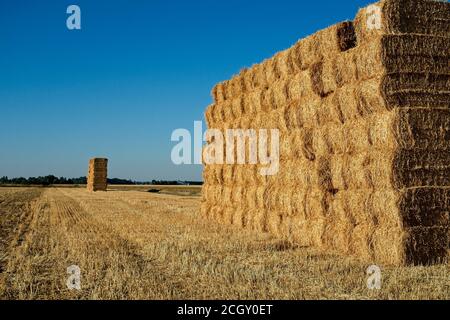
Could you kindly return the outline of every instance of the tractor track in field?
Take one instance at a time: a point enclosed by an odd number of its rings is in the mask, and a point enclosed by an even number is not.
[[[32,204],[42,193],[42,189],[33,189],[31,190],[25,190],[16,192],[8,195],[8,198],[2,200],[0,204],[0,274],[2,271],[6,263],[9,251],[14,247],[21,244],[27,231],[29,228],[29,224],[32,218],[31,210]]]
[[[5,252],[1,267],[5,272],[0,275],[0,299],[58,299],[62,298],[89,299],[105,296],[105,287],[118,286],[115,290],[108,290],[107,297],[114,299],[121,299],[146,292],[145,296],[156,298],[164,297],[178,286],[166,273],[164,267],[144,255],[139,245],[130,239],[122,237],[117,231],[105,224],[97,216],[98,212],[87,211],[78,200],[55,188],[50,189],[29,190],[12,195],[0,206],[1,213],[8,213],[10,223],[2,226],[2,238],[5,244],[1,249]],[[71,265],[79,265],[82,275],[82,290],[78,291],[67,290],[66,281],[68,276],[66,270]],[[119,286],[116,279],[122,279]]]
[[[5,274],[11,253],[17,247],[21,245],[24,240],[29,229],[33,216],[32,206],[43,192],[42,189],[35,188],[33,189],[29,189],[17,190],[3,195],[0,204],[0,294],[4,285]]]
[[[118,255],[113,260],[120,260],[119,265],[126,268],[117,272],[123,272],[122,276],[119,274],[115,275],[119,277],[125,276],[126,277],[131,276],[142,281],[141,285],[145,290],[149,290],[148,295],[151,297],[157,298],[177,287],[177,283],[174,283],[169,276],[165,274],[165,268],[142,254],[142,250],[139,245],[130,239],[124,238],[114,229],[104,224],[95,216],[96,212],[87,211],[83,205],[83,202],[71,196],[62,190],[54,189],[52,192],[51,208],[52,216],[57,216],[57,220],[53,224],[72,226],[78,237],[83,237],[79,234],[86,234],[85,244],[88,250],[93,247],[104,256]],[[96,275],[95,282],[106,280],[110,271],[105,264]],[[136,210],[129,205],[123,204],[122,210]],[[146,280],[150,280],[151,285],[145,286]]]

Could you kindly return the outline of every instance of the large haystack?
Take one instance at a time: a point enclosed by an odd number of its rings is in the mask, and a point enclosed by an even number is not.
[[[94,158],[89,160],[89,169],[87,183],[87,189],[90,191],[107,191],[107,171],[108,159],[102,158]]]
[[[449,246],[450,175],[450,3],[419,0],[385,0],[359,11],[354,22],[340,23],[301,40],[292,47],[216,86],[213,91],[214,103],[205,111],[209,128],[223,129],[232,128],[276,128],[280,130],[280,171],[274,176],[259,176],[254,165],[205,165],[202,212],[206,216],[220,222],[269,232],[304,245],[358,257],[364,260],[396,265],[438,262],[446,257]]]

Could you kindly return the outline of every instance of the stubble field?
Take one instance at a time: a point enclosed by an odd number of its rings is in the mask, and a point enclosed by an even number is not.
[[[145,188],[112,188],[109,192],[89,193],[84,188],[0,188],[0,299],[450,299],[450,263],[429,267],[412,267],[398,268],[382,266],[382,285],[380,290],[369,290],[366,285],[368,264],[352,259],[322,253],[311,248],[299,247],[269,235],[239,230],[205,221],[200,215],[200,197],[191,189],[160,194],[145,192]],[[67,267],[72,265],[79,266],[81,273],[81,290],[68,290],[66,283],[68,278]]]

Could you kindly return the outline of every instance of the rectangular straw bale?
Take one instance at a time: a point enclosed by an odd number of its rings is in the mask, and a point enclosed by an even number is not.
[[[445,226],[435,226],[429,227],[417,226],[419,227],[406,228],[404,238],[404,246],[406,247],[406,251],[403,258],[404,258],[406,264],[419,264],[440,263],[444,262],[444,259],[447,253],[449,238],[449,229],[448,224]]]
[[[290,238],[292,242],[299,245],[300,246],[310,246],[313,244],[311,239],[307,220],[306,220],[301,217],[297,216],[293,216],[292,218],[291,216],[290,229]]]
[[[279,81],[273,85],[273,92],[272,90],[273,98],[273,108],[275,109],[279,109],[283,108],[289,103],[290,99],[290,97],[288,93],[288,88],[289,82],[285,81]]]
[[[325,231],[326,223],[325,225],[326,220],[322,217],[323,218],[316,218],[308,219],[307,222],[307,227],[309,231],[308,230],[307,238],[312,246],[321,249],[325,250],[327,249],[324,245],[323,239],[323,235]]]
[[[450,186],[450,168],[449,155],[448,151],[444,151],[440,150],[432,151],[403,150],[396,153],[393,164],[396,176],[393,185],[399,188],[417,186]]]
[[[291,160],[292,159],[280,161],[280,166],[282,169],[279,173],[277,178],[272,179],[275,185],[281,184],[287,187],[295,187],[297,191],[309,188],[313,186],[318,186],[320,182],[315,163],[304,158],[299,159]]]
[[[429,186],[443,186],[450,185],[450,165],[446,159],[446,152],[440,151],[425,151],[409,150],[383,151],[368,151],[357,154],[332,156],[330,160],[333,187],[337,189],[345,188],[356,189],[370,188],[381,189],[389,188],[393,185],[399,189],[412,187]]]
[[[216,103],[220,103],[224,101],[225,99],[224,87],[224,83],[220,82],[222,83],[218,83],[213,89],[211,94],[213,97],[213,98]]]
[[[368,115],[377,112],[383,112],[388,108],[382,96],[382,83],[380,78],[373,78],[354,85],[348,85],[343,87],[336,91],[335,96],[336,102],[339,106],[342,113],[343,120],[347,121]]]
[[[322,69],[321,80],[323,88],[323,91],[329,94],[333,92],[344,83],[344,80],[337,76],[336,66],[339,55],[329,60],[328,59],[322,62]],[[351,66],[351,63],[348,64]]]
[[[345,120],[341,109],[338,101],[336,92],[324,98],[323,98],[317,106],[316,115],[317,123],[317,127],[322,127],[332,125],[334,124],[339,126],[344,124]],[[310,126],[308,123],[302,126]]]
[[[399,264],[402,265],[406,264],[405,242],[404,239],[405,235],[404,230],[400,225],[393,227],[385,227],[384,224],[373,229],[370,239],[371,239],[371,250],[373,254],[373,261],[382,261],[388,265],[395,265]]]
[[[279,63],[279,55],[276,55],[272,58],[267,60],[264,64],[264,68],[268,85],[272,84],[280,79],[281,75]]]
[[[313,64],[310,69],[310,79],[313,91],[317,95],[322,98],[326,97],[330,94],[336,89],[336,85],[334,81],[324,81],[330,79],[325,77],[325,80],[323,76],[324,72],[324,64],[322,60]]]
[[[395,122],[393,128],[397,142],[398,147],[405,149],[438,150],[450,150],[450,109],[439,109],[435,108],[429,109],[422,108],[416,109],[411,109],[404,108],[396,110]]]
[[[302,124],[298,122],[297,113],[298,111],[296,105],[291,102],[285,107],[285,108],[281,110],[282,113],[284,118],[284,122],[286,127],[289,132],[293,132],[293,131],[302,127]]]
[[[450,70],[447,74],[440,74],[406,73],[401,73],[391,74],[387,75],[384,79],[384,88],[387,94],[390,94],[396,92],[402,92],[409,90],[419,93],[421,92],[426,93],[450,93]]]
[[[405,90],[393,91],[386,95],[386,100],[390,106],[395,107],[418,108],[449,108],[450,96],[450,92],[424,92],[420,90],[410,89]]]
[[[411,227],[424,226],[428,227],[433,226],[448,226],[450,218],[450,213],[448,209],[450,205],[450,187],[422,187],[420,188],[411,188],[404,191],[400,201],[399,206],[402,210],[401,216],[402,216],[404,225]]]
[[[211,218],[211,214],[212,208],[211,204],[207,201],[203,200],[201,203],[201,213],[204,217],[209,218]]]
[[[248,225],[251,230],[262,232],[268,232],[267,219],[267,215],[266,210],[262,209],[256,209],[252,207],[253,208],[249,208],[248,213]]]
[[[356,66],[357,79],[361,81],[375,77],[384,74],[385,70],[383,64],[383,47],[379,41],[370,41],[372,42],[363,43],[359,44],[358,47],[348,52],[350,56]]]
[[[314,96],[313,98],[307,99],[308,98],[297,100],[296,114],[297,122],[304,126],[308,126],[309,128],[317,126],[319,122],[318,115],[318,109],[322,102],[322,100]]]
[[[254,66],[253,83],[253,88],[260,88],[265,86],[268,84],[266,74],[264,63],[266,63],[266,61],[263,62]]]
[[[418,72],[433,74],[449,74],[450,57],[436,56],[438,55],[428,56],[413,55],[393,56],[387,56],[387,55],[383,57],[383,66],[392,73],[397,73],[401,72],[410,73],[420,73]]]
[[[234,94],[234,87],[232,81],[233,83],[234,76],[232,79],[223,83],[223,92],[224,100],[229,100],[235,97]]]
[[[224,209],[220,206],[215,205],[211,205],[204,208],[204,209],[209,211],[205,212],[204,211],[204,216],[214,220],[217,221],[219,221],[220,211]]]
[[[421,0],[385,0],[361,9],[356,16],[355,21],[355,27],[357,38],[360,43],[365,43],[382,34],[420,34],[442,36],[448,37],[450,33],[449,12],[449,7],[448,3],[435,1]],[[373,15],[381,13],[381,20]],[[380,26],[377,25],[377,20],[381,22]]]
[[[382,41],[372,41],[360,44],[355,48],[337,55],[334,61],[330,60],[326,61],[326,70],[331,70],[323,76],[330,78],[334,75],[337,86],[339,87],[347,83],[353,83],[355,79],[360,81],[369,79],[383,74],[386,69],[391,73],[411,73],[424,72],[438,74],[448,74],[450,61],[448,55],[443,55],[441,50],[448,50],[447,46],[442,43],[449,40],[446,39],[433,37],[430,46],[420,48],[419,44],[414,44],[412,36],[402,35],[385,35],[380,38]],[[419,42],[430,40],[427,38],[421,38]],[[334,71],[330,66],[334,64]],[[399,46],[403,48],[400,52]]]
[[[398,235],[398,223],[392,220],[389,228],[386,220],[389,216],[396,217],[392,213],[398,208],[396,203],[403,203],[410,207],[400,206],[404,210],[403,217],[405,225],[409,226],[419,223],[423,225],[442,225],[444,227],[420,228],[421,234],[417,233],[418,228],[407,227],[404,240],[408,246],[414,241],[422,241],[428,230],[439,230],[433,234],[437,247],[442,249],[442,239],[446,239],[448,230],[445,226],[448,222],[448,212],[444,209],[449,197],[448,188],[441,191],[440,196],[436,197],[436,192],[424,189],[414,189],[401,192],[393,197],[382,191],[372,195],[369,191],[347,193],[348,196],[360,195],[367,200],[354,198],[348,203],[369,204],[382,204],[382,207],[355,207],[338,202],[346,198],[345,193],[339,192],[329,207],[329,213],[322,216],[317,216],[318,209],[323,210],[323,201],[315,196],[307,197],[308,201],[306,205],[308,214],[316,214],[307,221],[300,218],[296,220],[292,219],[292,226],[288,230],[298,230],[294,226],[302,226],[309,232],[295,236],[300,243],[314,243],[317,247],[332,248],[341,252],[356,253],[361,257],[373,255],[385,262],[395,264],[408,258],[412,260],[414,253],[405,252],[401,245],[391,245],[390,241],[397,239]],[[286,216],[279,214],[280,210],[276,211],[258,210],[249,215],[248,219],[257,230],[263,230],[266,223],[268,230],[280,236],[285,236],[283,226]],[[375,228],[373,224],[369,222],[365,228],[351,228],[351,221],[358,221],[356,216],[365,217],[360,213],[365,213],[378,221],[383,221],[384,228]],[[427,206],[435,207],[441,205],[441,210],[437,209],[428,215],[427,223],[415,221],[411,223],[422,211],[417,212],[416,206],[421,204],[425,214]],[[243,214],[241,209],[234,210],[230,208],[224,211],[224,221],[230,220],[232,224],[239,225],[236,219]],[[341,211],[336,213],[342,218],[341,222],[337,223],[333,220],[327,219],[334,210]],[[334,232],[340,232],[344,234],[339,238],[326,236],[330,229],[339,226]],[[380,233],[385,230],[397,233],[388,237],[386,232]],[[394,256],[386,255],[386,251],[395,252]],[[424,206],[423,197],[428,197],[428,202]],[[374,251],[366,243],[373,242]],[[365,246],[354,246],[355,243],[366,244]],[[344,250],[344,243],[348,243],[348,248]],[[422,248],[424,254],[431,254]],[[341,210],[350,210],[344,214]],[[407,197],[417,199],[410,201]],[[304,191],[312,194],[314,191]],[[309,223],[309,227],[304,226]],[[369,251],[364,251],[365,247]]]
[[[322,246],[328,248],[328,250],[334,250],[342,253],[343,254],[349,254],[351,242],[352,227],[349,224],[334,217],[328,217],[325,221],[324,226],[324,230],[322,235],[320,241],[322,241]],[[330,222],[333,221],[333,223]]]
[[[253,81],[255,71],[255,67],[253,65],[252,67],[248,69],[246,68],[243,69],[242,74],[243,80],[244,82],[245,92],[247,92],[251,91],[255,89]]]
[[[224,104],[222,103],[218,103],[220,104],[214,104],[212,108],[211,109],[211,113],[210,117],[215,125],[213,128],[226,121],[223,108],[224,108]]]
[[[295,44],[293,49],[296,53],[295,56],[297,61],[300,65],[300,70],[308,70],[315,63],[323,59],[323,55],[321,51],[320,44],[320,40],[319,35],[315,34],[307,37]]]
[[[241,228],[245,226],[246,225],[245,220],[245,212],[243,208],[239,207],[235,208],[234,207],[233,213],[231,217],[231,225]]]
[[[381,43],[384,55],[391,56],[402,56],[413,55],[431,57],[444,57],[448,58],[448,53],[450,50],[450,38],[448,37],[433,36],[418,34],[396,34],[394,35],[384,35],[381,39]]]
[[[276,236],[281,237],[282,237],[281,229],[282,215],[277,211],[275,211],[267,210],[267,225],[268,231]]]
[[[263,91],[261,90],[254,90],[247,95],[248,99],[248,100],[245,101],[246,104],[244,108],[246,114],[252,114],[257,113],[262,111],[262,102],[263,94],[262,96]]]
[[[206,123],[208,127],[213,128],[215,124],[214,115],[214,104],[210,104],[205,111],[205,117]]]
[[[221,223],[231,225],[233,224],[233,218],[235,211],[235,209],[227,206],[227,207],[224,208]]]
[[[231,105],[232,99],[228,100],[224,103],[222,105],[221,111],[222,109],[223,118],[224,122],[231,122],[235,119]]]
[[[261,102],[261,107],[263,112],[268,112],[271,110],[276,108],[275,103],[273,91],[274,93],[274,90],[273,85],[272,87],[266,89],[262,91]]]
[[[299,71],[294,64],[293,60],[292,59],[292,50],[288,49],[278,53],[275,57],[276,57],[277,61],[278,70],[281,78],[289,78]]]
[[[343,85],[356,82],[358,78],[362,74],[358,73],[358,64],[356,63],[356,59],[357,55],[354,53],[356,49],[354,49],[342,53],[338,55],[333,59],[325,60],[324,65],[324,72],[323,74],[324,82],[329,90],[333,89],[336,90],[335,86],[336,87],[342,87]],[[376,73],[372,71],[371,75],[376,75]],[[373,66],[375,63],[372,62],[370,65]]]
[[[405,33],[428,34],[447,36],[450,34],[450,6],[446,2],[419,0],[391,0],[385,2],[384,9],[384,14],[386,22],[386,31],[390,33]]]
[[[301,71],[293,76],[292,78],[288,83],[288,87],[287,91],[289,96],[291,100],[294,100],[306,97],[310,98],[309,97],[314,94],[314,89],[313,89],[309,71]]]
[[[376,113],[368,117],[349,121],[342,125],[332,123],[314,130],[312,134],[314,140],[316,136],[323,136],[326,144],[333,154],[356,153],[371,149],[384,150],[406,149],[409,150],[446,150],[450,149],[449,131],[450,131],[450,110],[444,109],[413,109],[404,108],[380,113]],[[316,154],[323,155],[320,149],[313,149]]]

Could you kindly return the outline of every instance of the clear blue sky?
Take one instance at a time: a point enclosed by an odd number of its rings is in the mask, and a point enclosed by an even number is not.
[[[177,167],[171,163],[170,152],[174,144],[169,138],[175,128],[192,128],[194,120],[202,120],[205,107],[211,103],[210,92],[215,83],[229,78],[242,68],[261,61],[290,46],[299,39],[318,30],[340,21],[353,18],[359,8],[368,5],[370,1],[342,1],[330,0],[312,1],[264,0],[190,1],[150,0],[142,1],[108,0],[0,1],[0,176],[6,175],[10,177],[48,175],[75,177],[86,175],[88,159],[94,156],[105,156],[110,159],[109,176],[141,180],[158,179],[201,179],[201,166],[197,165]],[[82,30],[70,31],[66,28],[66,7],[72,3],[81,7]]]

